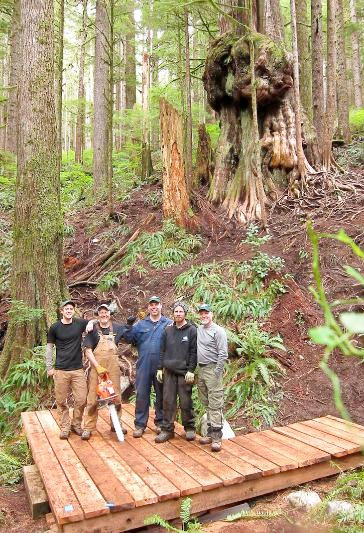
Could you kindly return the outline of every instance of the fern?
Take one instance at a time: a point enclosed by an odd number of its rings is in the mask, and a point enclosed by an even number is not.
[[[256,512],[249,510],[242,510],[242,511],[227,516],[224,521],[231,522],[243,519],[248,520],[255,520],[259,519],[264,520],[270,520],[284,516],[284,513],[281,511],[270,511],[266,512],[264,511]]]

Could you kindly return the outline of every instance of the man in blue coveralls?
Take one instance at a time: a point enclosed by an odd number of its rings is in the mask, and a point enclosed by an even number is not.
[[[148,307],[148,315],[145,319],[138,322],[133,326],[129,326],[124,335],[124,339],[128,342],[136,346],[138,350],[138,360],[136,366],[137,371],[136,376],[136,385],[135,430],[132,437],[138,438],[142,436],[147,425],[149,411],[151,387],[153,383],[156,396],[155,411],[155,424],[158,431],[163,420],[163,415],[162,408],[163,400],[162,395],[163,385],[158,382],[155,375],[159,365],[160,350],[162,334],[166,326],[173,322],[162,314],[162,305],[159,296],[153,296],[149,298]]]

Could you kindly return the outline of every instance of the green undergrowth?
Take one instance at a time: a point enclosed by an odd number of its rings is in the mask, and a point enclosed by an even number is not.
[[[10,283],[11,260],[12,252],[12,238],[11,223],[10,219],[0,219],[0,295],[5,293],[9,289]]]
[[[175,286],[178,297],[189,302],[192,309],[190,317],[198,323],[198,316],[193,310],[202,302],[211,303],[214,313],[214,320],[225,327],[229,342],[229,361],[226,367],[224,376],[225,404],[225,416],[232,421],[242,416],[247,417],[255,427],[259,428],[262,424],[271,425],[276,414],[281,394],[278,379],[284,371],[279,362],[268,354],[270,350],[285,350],[282,338],[278,335],[273,335],[264,329],[264,325],[270,314],[274,303],[279,296],[285,292],[284,279],[280,274],[284,266],[284,259],[259,252],[250,260],[241,262],[230,260],[193,266],[187,271],[176,277]],[[204,410],[195,395],[197,420]]]
[[[22,477],[22,469],[25,464],[30,464],[31,460],[27,443],[25,437],[22,436],[17,439],[9,443],[4,444],[0,440],[0,485],[11,485],[19,482]]]
[[[178,227],[170,220],[165,220],[162,229],[154,233],[145,232],[135,241],[130,243],[122,260],[120,269],[116,271],[112,271],[103,276],[98,287],[100,291],[106,291],[118,285],[120,276],[130,274],[131,271],[136,271],[141,277],[147,272],[146,266],[157,269],[162,270],[181,263],[183,261],[192,258],[194,254],[198,252],[202,245],[202,236],[189,234],[183,229]]]
[[[354,109],[353,107],[350,111],[349,115],[350,129],[353,134],[358,134],[363,135],[364,133],[364,108]]]

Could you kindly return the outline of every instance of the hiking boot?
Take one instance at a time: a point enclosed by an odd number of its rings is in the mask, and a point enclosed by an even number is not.
[[[185,434],[185,437],[187,441],[191,441],[195,440],[196,436],[196,434],[194,430],[190,429],[191,430],[187,430]]]
[[[62,430],[59,435],[59,438],[62,440],[68,440],[70,433],[70,431],[68,430]]]
[[[212,437],[210,435],[206,435],[208,436],[202,437],[199,439],[199,443],[203,445],[207,445],[212,443]]]
[[[82,433],[81,438],[83,440],[89,440],[91,436],[91,431],[86,429],[84,429]]]
[[[174,432],[170,432],[163,430],[162,429],[161,433],[156,436],[155,441],[157,443],[162,443],[167,441],[173,438],[174,436]]]
[[[213,440],[211,444],[211,451],[215,452],[219,452],[220,451],[222,447],[222,443],[221,440],[217,441],[218,440]]]
[[[82,436],[83,430],[79,427],[80,428],[72,426],[71,427],[71,431],[78,435],[78,436]]]
[[[127,429],[123,428],[121,424],[120,423],[122,431],[125,436],[127,433]],[[112,422],[111,423],[111,427],[110,429],[112,432],[116,432],[115,428]]]
[[[133,436],[134,438],[138,438],[142,437],[143,434],[145,429],[143,428],[136,428],[133,432]]]
[[[157,435],[159,435],[161,433],[162,429],[159,425],[155,425],[155,428],[154,429]]]

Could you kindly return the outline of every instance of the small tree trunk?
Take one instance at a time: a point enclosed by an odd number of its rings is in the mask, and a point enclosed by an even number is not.
[[[77,116],[75,142],[75,161],[78,163],[83,163],[83,154],[85,142],[85,110],[86,106],[85,99],[84,73],[85,57],[85,52],[87,36],[86,24],[87,18],[87,6],[88,0],[83,0],[82,26],[81,29],[81,41],[79,63],[78,97]]]
[[[191,189],[192,175],[192,119],[191,96],[191,86],[190,63],[190,54],[189,31],[189,17],[187,7],[184,10],[184,24],[185,46],[185,78],[186,110],[186,156],[185,160],[186,164],[186,173],[188,188]]]
[[[267,0],[264,2],[264,6],[262,10],[263,14],[263,21],[260,22],[261,25],[263,22],[263,27],[260,31],[265,34],[269,36],[272,40],[277,41],[283,41],[283,23],[280,9],[280,5],[279,0]]]
[[[355,29],[351,34],[352,54],[352,66],[354,89],[354,99],[355,107],[360,108],[363,104],[362,94],[361,71],[360,50],[359,43],[359,39],[358,32],[356,28],[357,24],[357,16],[356,11],[355,0],[350,0],[350,12],[351,22]]]
[[[327,56],[326,79],[327,84],[326,97],[325,124],[323,139],[323,163],[325,170],[330,170],[332,159],[332,142],[334,130],[334,126],[336,113],[335,112],[336,108],[335,104],[336,100],[335,82],[336,72],[336,24],[335,20],[336,14],[336,0],[327,0]]]
[[[166,100],[160,99],[160,115],[161,147],[164,170],[163,177],[163,213],[164,217],[173,219],[179,226],[187,228],[193,226],[193,220],[190,216],[190,207],[183,155],[183,132],[181,116]]]
[[[204,185],[210,185],[213,173],[213,152],[211,146],[211,140],[209,135],[206,130],[206,127],[204,123],[199,124],[198,131],[198,143],[196,159],[196,164],[194,184],[195,186]]]
[[[336,0],[337,41],[337,98],[338,120],[338,135],[347,143],[349,143],[351,138],[349,123],[349,100],[347,80],[346,63],[345,37],[344,26],[344,21],[343,0]]]
[[[16,196],[13,235],[13,249],[11,286],[12,308],[3,350],[0,356],[0,375],[4,376],[12,363],[20,362],[33,346],[46,343],[46,328],[56,319],[56,311],[60,301],[65,296],[63,282],[63,258],[60,253],[62,249],[63,223],[60,205],[59,162],[59,150],[55,99],[53,38],[54,32],[53,0],[39,0],[35,2],[20,0],[20,36],[22,49],[19,91],[19,138],[17,156]]]
[[[135,1],[131,0],[128,3],[128,31],[125,40],[125,97],[126,109],[132,109],[136,101],[136,62],[135,39],[135,21],[134,17]]]
[[[318,144],[321,148],[319,153],[322,154],[322,147],[324,124],[324,95],[323,72],[323,53],[322,30],[321,0],[311,0],[311,29],[312,51],[312,91],[314,96],[313,103],[313,124],[317,132]]]
[[[310,38],[310,26],[307,7],[307,0],[295,0],[295,5],[297,21],[296,25],[297,31],[298,61],[299,59],[299,82],[301,103],[306,114],[311,123],[313,119],[312,106],[312,74],[311,61]]]
[[[153,173],[153,169],[151,156],[150,137],[149,101],[150,81],[150,57],[148,53],[144,52],[143,54],[142,77],[142,96],[143,118],[143,130],[142,153],[142,178],[144,179],[149,177]],[[150,40],[147,38],[146,44],[147,48]]]

